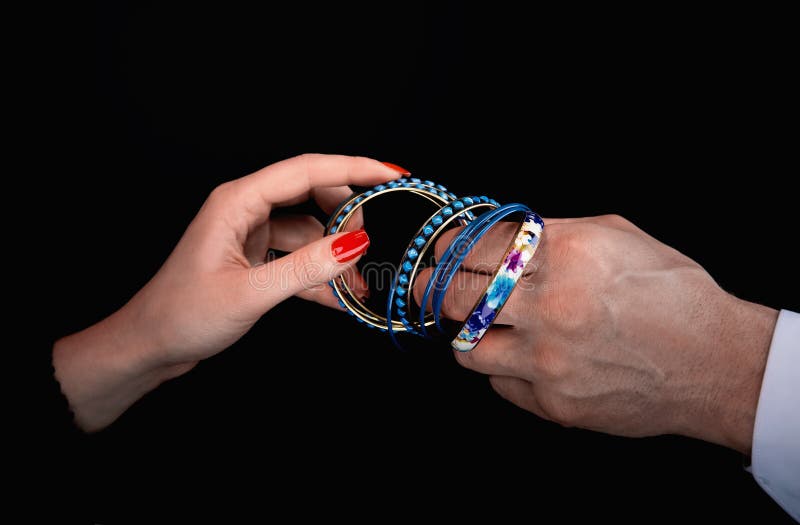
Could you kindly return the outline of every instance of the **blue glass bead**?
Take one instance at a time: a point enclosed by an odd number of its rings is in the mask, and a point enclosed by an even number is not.
[[[447,192],[446,191],[448,190],[443,185],[439,184],[436,185],[436,186],[439,190]]]
[[[344,218],[344,217],[345,216],[341,215],[337,217],[335,222],[336,224],[340,224]]]
[[[431,193],[435,195],[438,195],[438,193],[436,189],[432,187],[427,187],[426,190]]]
[[[442,224],[443,220],[443,219],[440,215],[436,215],[438,216],[433,217],[432,222],[434,226],[438,226]]]
[[[337,301],[340,307],[345,308],[346,308],[345,304],[341,299],[337,299],[339,300]]]
[[[435,186],[435,184],[434,182],[429,180],[425,180],[424,183],[425,184],[429,186]]]
[[[409,261],[405,261],[407,262],[404,262],[402,267],[405,272],[409,272],[413,269],[413,265]]]
[[[355,199],[354,204],[360,203],[363,199],[363,196],[360,196]]]
[[[374,190],[379,192],[385,190],[386,188],[386,186],[381,184],[375,187]]]
[[[328,283],[329,287],[333,288],[334,287],[334,283],[332,279],[331,281],[328,281]]]
[[[499,203],[495,200],[493,199],[489,199],[489,203],[491,204],[499,207]]]
[[[391,188],[395,188],[400,185],[396,182],[392,181],[388,183],[388,187]]]
[[[407,182],[407,179],[403,177],[402,177],[398,179],[397,178],[397,182],[403,184],[401,183]]]
[[[488,203],[489,201],[488,197],[484,196],[480,196],[480,201],[484,203]]]
[[[417,250],[413,248],[411,248],[407,253],[408,258],[412,260],[416,259],[418,256],[419,255]]]
[[[452,200],[456,200],[457,198],[457,196],[456,195],[452,193],[448,193],[447,196]]]
[[[407,314],[406,310],[398,309],[397,312],[398,315],[402,317],[405,317]]]
[[[473,199],[470,197],[465,197],[461,200],[468,206],[473,205],[474,203]]]
[[[332,226],[334,227],[331,227],[330,233],[336,233],[337,229],[337,226]]]
[[[395,303],[399,308],[403,308],[406,306],[406,302],[402,299],[401,298],[397,298],[395,302]]]
[[[452,206],[457,210],[462,210],[464,207],[464,203],[459,200],[457,201],[455,201]]]
[[[419,183],[422,181],[418,178],[410,178],[409,180],[414,183]]]
[[[421,248],[426,242],[426,241],[424,237],[417,237],[414,241],[414,242],[418,248]]]
[[[447,193],[439,191],[438,193],[434,190],[431,191],[434,193],[436,193],[441,197],[446,200],[447,200],[449,196]]]
[[[408,275],[406,274],[401,274],[399,278],[399,283],[402,285],[407,285],[409,281]]]
[[[353,205],[351,204],[349,205],[348,205],[342,210],[344,214],[345,213],[349,212],[353,207]]]
[[[364,320],[362,318],[358,317],[356,317],[357,322],[362,323],[364,323]]]
[[[426,225],[423,230],[423,234],[426,236],[430,236],[434,232],[434,228],[430,225]]]
[[[396,294],[401,297],[405,296],[406,290],[407,289],[400,287],[396,289]]]
[[[374,194],[374,192],[373,190],[369,190],[363,194],[364,197],[368,197]]]
[[[452,216],[453,212],[453,210],[450,206],[446,207],[442,210],[442,214],[447,217]]]

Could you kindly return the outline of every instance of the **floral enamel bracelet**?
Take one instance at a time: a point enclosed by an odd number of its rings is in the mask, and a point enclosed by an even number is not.
[[[544,224],[541,218],[532,211],[527,211],[518,231],[506,252],[498,269],[491,280],[486,290],[475,306],[472,313],[465,322],[463,327],[451,344],[454,349],[463,352],[470,351],[475,348],[506,303],[522,274],[526,265],[533,257],[539,244],[543,231]]]

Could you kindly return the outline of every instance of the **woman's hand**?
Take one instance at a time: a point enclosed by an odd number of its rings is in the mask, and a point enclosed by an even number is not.
[[[324,283],[348,270],[356,290],[365,286],[353,266],[370,242],[365,232],[341,233],[323,238],[323,226],[311,216],[285,216],[269,220],[273,208],[297,204],[312,197],[327,213],[351,193],[346,184],[371,185],[393,179],[406,171],[368,158],[325,155],[302,155],[270,166],[248,176],[221,185],[213,191],[159,272],[122,309],[90,328],[59,340],[54,347],[53,361],[57,377],[80,426],[89,432],[107,426],[134,402],[163,381],[188,371],[200,360],[222,351],[241,337],[266,312],[286,298],[296,295],[334,307],[338,306]],[[292,252],[283,258],[264,262],[269,249]]]
[[[494,326],[473,352],[455,353],[460,364],[491,376],[491,385],[506,399],[542,417],[569,426],[578,426],[619,435],[636,436],[676,433],[715,442],[747,453],[751,448],[754,417],[767,354],[777,315],[775,310],[736,299],[722,290],[696,262],[654,239],[620,216],[608,216],[585,219],[548,220],[542,244],[497,320],[508,327]],[[452,283],[444,300],[443,315],[459,321],[466,319],[485,288],[512,235],[515,225],[505,224],[482,239],[466,260],[463,276]],[[437,244],[437,255],[442,253],[456,232],[450,231]],[[430,272],[417,281],[415,294],[419,302]]]

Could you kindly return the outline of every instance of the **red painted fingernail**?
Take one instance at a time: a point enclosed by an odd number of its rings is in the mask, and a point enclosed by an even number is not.
[[[401,167],[395,164],[388,162],[382,162],[384,165],[403,175],[410,175],[410,172],[404,168]]]
[[[349,261],[365,253],[370,244],[370,240],[365,230],[363,228],[348,233],[338,238],[332,243],[331,248],[332,253],[337,262],[341,263]]]

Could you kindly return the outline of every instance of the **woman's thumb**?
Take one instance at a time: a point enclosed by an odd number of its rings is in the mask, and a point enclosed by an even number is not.
[[[249,286],[255,290],[260,311],[265,312],[284,300],[305,290],[319,286],[338,276],[354,264],[366,251],[371,242],[364,228],[354,231],[328,236],[311,243],[281,258],[251,269],[249,280]]]

